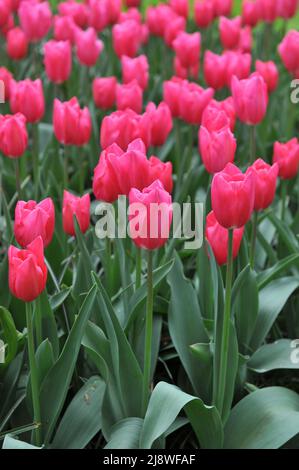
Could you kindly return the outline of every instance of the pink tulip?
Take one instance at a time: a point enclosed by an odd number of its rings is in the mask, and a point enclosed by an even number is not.
[[[115,52],[119,58],[125,55],[131,57],[135,57],[141,44],[142,40],[142,30],[140,24],[133,20],[129,20],[125,22],[120,24],[115,24],[112,29],[113,45]]]
[[[279,54],[282,60],[285,67],[295,78],[299,78],[299,32],[295,30],[290,30],[286,35],[278,47]]]
[[[81,197],[78,197],[65,190],[63,197],[63,228],[66,233],[71,236],[75,236],[76,235],[74,223],[74,218],[76,217],[80,230],[84,234],[88,230],[90,223],[90,197],[88,193]]]
[[[77,2],[74,0],[69,0],[64,2],[59,2],[58,7],[58,11],[60,15],[65,16],[71,17],[78,27],[82,28],[86,27],[88,20],[88,6],[81,2]]]
[[[77,98],[75,97],[66,102],[62,102],[57,99],[54,100],[54,111],[53,116],[54,134],[59,142],[65,145],[73,145],[80,146],[84,145],[89,141],[91,133],[91,118],[90,113],[87,107],[81,109]]]
[[[28,50],[28,42],[25,34],[20,27],[15,27],[10,30],[7,35],[7,53],[9,57],[15,60],[20,60],[24,58],[27,54]]]
[[[2,153],[6,156],[10,158],[18,158],[23,155],[25,151],[28,144],[28,136],[26,128],[26,118],[21,113],[17,113],[13,115],[6,115],[4,116],[0,115],[0,149]]]
[[[30,42],[37,42],[44,38],[47,34],[51,26],[52,20],[52,15],[50,7],[48,2],[40,2],[22,1],[19,8],[18,13],[21,27]]]
[[[209,173],[216,173],[223,170],[227,163],[231,163],[233,162],[237,146],[236,141],[228,125],[218,130],[210,131],[201,125],[199,132],[199,150],[204,166]]]
[[[177,14],[185,18],[188,18],[188,13],[189,7],[188,0],[170,0],[170,6],[175,12]]]
[[[279,76],[278,70],[276,65],[273,61],[263,62],[259,60],[257,60],[255,66],[256,64],[256,70],[263,78],[267,85],[268,91],[270,93],[274,91],[277,87]]]
[[[103,42],[97,38],[96,32],[93,28],[89,28],[84,31],[77,28],[75,36],[76,47],[76,51],[79,62],[83,65],[90,67],[96,64],[98,58],[104,47]]]
[[[53,33],[55,41],[70,41],[71,44],[73,44],[75,39],[75,32],[77,27],[72,17],[70,16],[55,16],[54,19],[54,33]]]
[[[232,80],[232,95],[234,100],[234,104],[238,118],[243,122],[250,125],[255,125],[262,121],[267,111],[268,99],[268,95],[267,86],[262,76],[258,73],[254,73],[247,79],[243,80],[239,80],[234,76]]]
[[[165,102],[161,102],[157,107],[153,102],[149,102],[146,108],[146,113],[149,115],[151,124],[151,145],[155,146],[159,146],[163,145],[166,141],[168,136],[172,129],[173,125],[171,113],[169,107]]]
[[[149,66],[147,58],[145,55],[141,55],[135,58],[131,58],[126,56],[121,56],[122,74],[122,78],[124,83],[126,84],[136,80],[139,86],[144,90],[147,88],[149,79]]]
[[[105,77],[95,78],[93,82],[92,88],[93,92],[93,98],[96,106],[101,109],[108,109],[112,108],[115,104],[116,98],[116,92],[117,82],[116,77]]]
[[[136,112],[137,113],[141,113],[142,109],[142,99],[143,101],[142,90],[135,79],[131,82],[126,84],[118,84],[116,88],[116,106],[118,110],[124,110],[128,108]]]
[[[180,62],[183,67],[188,68],[198,64],[200,59],[200,50],[201,38],[200,33],[189,34],[185,32],[180,32],[172,44],[174,50]]]
[[[58,84],[65,82],[70,77],[72,66],[72,56],[71,45],[69,41],[61,41],[49,40],[44,46],[44,62],[47,75],[50,80],[55,83]]]
[[[28,122],[33,123],[40,121],[44,114],[45,110],[45,105],[42,81],[39,79],[33,81],[29,79],[25,79],[25,80],[18,82],[11,80],[10,85],[10,106],[13,113],[17,113],[19,112],[23,114]]]
[[[212,1],[210,0],[196,0],[195,3],[194,9],[195,21],[196,23],[199,28],[205,28],[209,26],[212,22],[214,18],[214,6]]]
[[[297,138],[294,138],[289,141],[285,143],[275,142],[274,146],[273,163],[277,163],[279,167],[279,177],[282,179],[290,179],[294,178],[298,174],[299,162],[299,143]]]
[[[254,210],[259,211],[265,209],[270,206],[273,201],[275,195],[277,178],[279,167],[277,163],[274,163],[272,166],[268,164],[261,159],[257,159],[247,170],[246,173],[250,174],[251,172],[254,176],[255,182],[255,197]]]
[[[224,48],[231,49],[236,48],[239,44],[241,29],[241,17],[237,17],[230,19],[223,16],[220,19],[219,26],[220,36],[221,42]]]
[[[183,84],[181,90],[181,94],[179,98],[180,112],[180,117],[186,122],[190,124],[200,124],[202,117],[202,113],[213,97],[215,91],[211,88],[204,89],[196,84],[187,82]]]

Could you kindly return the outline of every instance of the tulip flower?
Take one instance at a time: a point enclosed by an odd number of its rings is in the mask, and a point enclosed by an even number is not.
[[[27,147],[28,143],[28,136],[26,128],[26,119],[24,115],[20,113],[17,113],[13,115],[6,115],[4,116],[0,115],[0,149],[3,154],[10,158],[18,158],[23,155]]]
[[[38,203],[33,200],[27,202],[23,201],[18,201],[15,210],[14,232],[16,240],[23,249],[30,244],[35,239],[40,236],[43,241],[44,247],[49,245],[53,236],[55,224],[55,211],[53,202],[51,198],[47,198]]]
[[[195,22],[199,28],[207,28],[212,22],[214,18],[214,9],[213,2],[209,0],[197,0],[195,1],[194,10]]]
[[[142,15],[140,11],[137,8],[133,7],[131,8],[130,8],[126,11],[121,11],[117,23],[122,23],[129,20],[133,20],[140,24],[141,26],[142,22]]]
[[[297,138],[294,138],[289,141],[285,143],[275,142],[274,146],[273,163],[277,163],[279,167],[279,177],[284,180],[292,179],[297,176],[299,165],[299,142]]]
[[[28,48],[28,42],[25,34],[20,27],[15,27],[10,30],[7,35],[7,53],[9,57],[15,60],[19,60],[24,58],[27,54]]]
[[[184,17],[177,15],[171,20],[173,21],[168,21],[165,23],[164,32],[164,39],[166,44],[170,47],[172,47],[173,42],[176,38],[181,32],[185,31],[186,27],[186,21]]]
[[[278,16],[279,16],[286,20],[293,18],[296,14],[298,7],[298,0],[278,0],[277,9]]]
[[[260,18],[259,3],[255,0],[243,0],[242,7],[242,18],[243,24],[247,25],[251,27],[255,27],[257,24]]]
[[[232,49],[237,47],[239,43],[241,31],[241,17],[237,17],[230,19],[223,16],[220,18],[219,25],[220,37],[223,47],[227,49]]]
[[[286,35],[278,47],[278,50],[283,63],[286,68],[295,78],[299,78],[299,32],[295,30],[290,30]]]
[[[4,67],[0,67],[0,82],[4,83],[3,84],[4,90],[1,89],[1,93],[5,92],[4,93],[4,97],[5,101],[8,101],[10,98],[10,83],[13,78],[13,75],[9,71],[8,69]],[[3,98],[1,95],[0,98]]]
[[[84,234],[88,230],[90,223],[90,197],[88,193],[81,197],[78,197],[65,190],[64,189],[63,202],[63,210],[62,214],[63,218],[63,228],[66,233],[71,236],[75,236],[74,216],[76,217],[80,230]]]
[[[128,20],[123,23],[119,24],[115,24],[112,29],[113,46],[116,54],[120,58],[124,55],[131,57],[135,57],[141,44],[142,40],[141,35],[142,33],[140,24],[133,20]]]
[[[83,28],[87,26],[88,20],[88,6],[83,3],[77,2],[74,0],[69,0],[65,2],[58,2],[58,11],[60,15],[65,16],[71,17],[75,23],[78,27]]]
[[[273,1],[274,0],[258,0],[259,9],[259,13],[262,20],[266,22],[270,23],[274,22],[278,15],[277,0]]]
[[[89,141],[91,133],[91,120],[90,113],[87,107],[81,109],[77,98],[73,97],[69,101],[63,102],[57,99],[54,100],[54,111],[53,116],[54,134],[59,142],[65,145],[73,145],[80,146],[84,145]]]
[[[9,288],[13,295],[24,302],[30,302],[36,299],[42,292],[45,288],[47,279],[47,268],[44,261],[44,250],[42,238],[39,236],[27,246],[26,250],[21,250],[11,245],[8,251],[9,275]]]
[[[140,6],[141,0],[125,0],[125,5],[130,8],[131,7],[136,7]]]
[[[55,40],[58,41],[70,41],[71,44],[73,44],[75,40],[75,33],[77,28],[75,23],[71,16],[55,16],[54,19],[54,30],[53,35]]]
[[[232,0],[213,0],[213,3],[215,16],[230,16],[232,8]]]
[[[168,22],[178,17],[173,10],[167,5],[162,4],[155,7],[149,7],[146,12],[146,23],[148,27],[151,34],[157,36],[163,37],[165,33],[166,26]]]
[[[250,53],[252,48],[253,39],[252,35],[252,31],[251,27],[247,26],[243,28],[240,31],[239,44],[238,42],[237,48],[240,52],[245,53]]]
[[[21,27],[30,42],[37,42],[44,38],[47,34],[51,26],[52,20],[52,15],[50,7],[48,2],[34,2],[22,1],[19,8],[18,13]]]
[[[210,131],[203,126],[200,127],[199,134],[199,151],[204,165],[207,171],[212,174],[221,171],[225,168],[226,164],[234,161],[237,144],[233,134],[230,129],[228,123],[226,126],[218,130]]]
[[[217,220],[224,228],[233,229],[242,227],[247,223],[251,216],[254,206],[254,190],[255,186],[254,177],[252,174],[243,174],[233,163],[228,163],[224,169],[220,172],[215,174],[212,181],[211,192],[212,208],[215,214]]]
[[[174,10],[176,14],[181,16],[187,19],[188,17],[188,13],[189,7],[188,0],[170,0],[170,7]]]
[[[277,179],[279,168],[278,164],[274,163],[272,166],[268,164],[259,158],[247,169],[246,173],[250,174],[251,172],[254,176],[255,182],[255,195],[254,210],[259,211],[265,209],[270,206],[273,201],[275,195]]]
[[[89,21],[89,25],[94,28],[97,32],[101,32],[109,25],[111,18],[109,8],[107,1],[89,0],[89,13],[88,17]],[[112,0],[108,0],[110,4]],[[112,8],[111,11],[112,14]]]
[[[162,102],[156,107],[156,106],[153,102],[149,102],[146,108],[146,113],[150,116],[151,126],[151,145],[155,146],[159,146],[163,145],[166,141],[168,136],[172,129],[173,125],[171,113],[169,107],[166,103]]]
[[[218,55],[208,50],[207,50],[204,56],[204,77],[207,84],[209,86],[216,90],[219,90],[227,85],[227,55]]]
[[[9,1],[7,0],[1,0],[0,3],[0,28],[2,28],[7,22],[10,16],[11,12],[11,6]]]
[[[234,101],[234,105],[239,119],[249,125],[255,125],[262,121],[267,111],[268,97],[267,86],[262,76],[258,73],[254,73],[247,79],[239,80],[234,76],[232,80],[232,94]]]
[[[200,52],[201,38],[200,33],[189,34],[185,32],[180,32],[172,44],[174,50],[182,66],[186,68],[190,68],[199,63],[200,57]]]
[[[10,106],[13,113],[21,112],[25,116],[27,121],[31,123],[36,123],[41,120],[44,114],[45,110],[45,105],[42,81],[39,79],[33,81],[29,79],[25,79],[25,80],[18,82],[11,80],[10,85]]]
[[[44,62],[47,76],[53,83],[60,84],[66,81],[70,77],[72,66],[72,56],[71,45],[69,41],[61,41],[49,40],[44,46]]]
[[[252,59],[251,54],[238,51],[227,51],[223,53],[226,61],[226,83],[228,87],[231,87],[232,76],[236,76],[240,80],[248,78],[250,74],[251,64]]]
[[[104,45],[102,41],[97,38],[96,31],[92,28],[88,28],[87,30],[83,31],[79,29],[76,30],[75,38],[76,46],[76,51],[78,59],[81,64],[89,67],[95,65],[101,52],[103,51]]]
[[[206,222],[205,235],[213,251],[213,253],[218,264],[221,265],[227,264],[228,258],[228,230],[221,226],[218,222],[213,211],[212,211],[207,215]],[[237,257],[240,247],[244,231],[244,227],[233,230],[233,247],[232,254],[234,259]]]
[[[278,70],[276,65],[273,61],[263,62],[259,60],[257,60],[255,66],[256,66],[256,70],[263,78],[267,85],[268,91],[270,93],[274,91],[277,87],[279,76]]]
[[[233,132],[235,125],[236,118],[236,114],[234,106],[232,97],[228,97],[228,98],[222,101],[218,101],[214,99],[210,101],[209,105],[205,109],[203,113],[202,120],[202,125],[210,131],[215,131],[229,125],[232,132]]]
[[[144,90],[147,88],[149,79],[149,66],[147,58],[145,55],[141,55],[135,58],[131,58],[126,56],[121,56],[122,76],[123,81],[126,85],[134,80],[136,80],[141,89]]]
[[[163,99],[169,107],[171,111],[172,117],[178,117],[180,114],[180,96],[183,84],[183,80],[175,77],[170,80],[163,83]]]
[[[126,84],[118,84],[116,88],[116,106],[118,110],[124,110],[128,108],[136,112],[137,113],[141,113],[142,109],[142,99],[143,101],[142,90],[135,79],[131,82]]]
[[[182,86],[180,98],[180,117],[186,122],[190,124],[200,124],[202,117],[202,113],[213,97],[215,91],[211,88],[204,89],[198,85],[194,83],[187,83]]]
[[[158,158],[154,156],[151,156],[148,161],[148,184],[150,184],[156,180],[159,179],[162,184],[164,188],[168,193],[172,193],[173,188],[172,167],[172,162],[163,162]]]
[[[106,116],[102,121],[100,136],[101,147],[104,149],[113,144],[113,143],[117,143],[124,151],[128,146],[134,139],[141,138],[146,146],[147,148],[150,144],[151,131],[150,116],[146,113],[139,115],[130,109],[126,109],[125,111],[118,111]]]
[[[111,108],[115,105],[116,97],[116,92],[117,80],[113,75],[112,77],[107,77],[95,78],[92,85],[93,97],[96,107],[106,110]]]

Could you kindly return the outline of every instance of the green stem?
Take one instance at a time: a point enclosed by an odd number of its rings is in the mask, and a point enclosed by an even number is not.
[[[34,315],[36,335],[36,343],[38,347],[42,342],[43,340],[42,331],[42,322],[40,306],[40,302],[39,298],[37,298],[35,304],[35,315]]]
[[[67,145],[65,145],[64,148],[64,185],[65,189],[67,189],[69,184],[69,154]]]
[[[287,192],[288,180],[281,180],[281,220],[283,221],[285,217],[286,206]]]
[[[254,126],[250,126],[249,130],[250,134],[250,157],[249,162],[250,160],[250,165],[252,165],[256,159],[256,126],[252,125]]]
[[[143,386],[142,407],[142,411],[143,415],[145,415],[148,403],[150,386],[151,368],[151,348],[152,344],[153,322],[153,266],[152,251],[148,250],[148,261],[147,290],[146,318],[145,331],[145,337],[144,360]]]
[[[223,413],[223,409],[226,385],[227,369],[228,361],[229,343],[229,339],[231,315],[231,298],[232,284],[233,262],[233,229],[229,229],[228,236],[228,253],[227,266],[226,279],[225,302],[223,324],[222,337],[221,344],[220,367],[219,375],[218,394],[216,405],[222,416]]]
[[[175,171],[178,178],[181,160],[181,156],[180,139],[180,126],[179,119],[177,118],[174,119],[175,139]]]
[[[256,211],[255,210],[253,214],[252,227],[251,237],[250,254],[250,263],[251,269],[254,269],[255,254],[256,240],[257,234],[258,216],[258,212]]]
[[[136,247],[136,291],[141,285],[141,276],[142,258],[142,252],[140,248],[138,247]]]
[[[39,134],[38,123],[32,125],[32,143],[33,163],[34,181],[35,187],[35,199],[38,200],[39,192]]]
[[[16,183],[16,187],[18,198],[18,200],[22,200],[22,190],[21,186],[20,169],[20,163],[18,158],[16,158],[15,160],[14,158],[15,166],[15,173]]]
[[[38,371],[35,354],[34,345],[34,337],[32,317],[32,308],[31,303],[26,303],[26,314],[27,332],[28,348],[29,362],[31,378],[31,383],[32,399],[34,415],[34,422],[39,425],[37,429],[33,432],[33,443],[37,446],[41,446],[41,430],[40,426],[41,422],[41,417],[39,397],[39,386]]]
[[[113,290],[113,272],[112,247],[112,243],[111,239],[107,236],[105,240],[106,242],[106,276],[107,290],[109,294],[112,294]]]

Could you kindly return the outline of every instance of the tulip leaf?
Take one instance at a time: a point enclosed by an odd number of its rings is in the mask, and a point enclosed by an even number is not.
[[[262,389],[255,391],[241,400],[232,410],[224,431],[225,435],[224,446],[227,449],[277,449],[299,433],[299,395],[292,391],[282,387],[267,387]]]
[[[57,326],[55,317],[52,308],[51,308],[46,290],[44,290],[40,296],[36,300],[36,315],[40,316],[40,320],[42,327],[42,336],[44,339],[48,338],[52,346],[53,350],[54,357],[57,358],[59,354],[59,342]]]
[[[7,435],[4,440],[2,449],[6,449],[25,450],[38,450],[42,448],[38,447],[32,445],[28,443],[15,438],[9,435]],[[29,430],[33,428],[31,426]]]
[[[3,365],[7,366],[14,358],[17,352],[18,333],[17,332],[13,318],[9,311],[3,307],[0,307],[0,326],[2,327],[3,335],[3,339],[5,348],[4,351],[1,351],[1,355],[3,354],[5,360]],[[0,367],[3,366],[0,362]]]
[[[263,288],[268,284],[276,277],[283,272],[290,268],[291,268],[291,266],[299,261],[299,255],[298,253],[296,254],[292,254],[279,261],[269,268],[260,273],[259,274],[257,280],[258,278],[258,282],[259,290]]]
[[[285,339],[281,339],[271,344],[266,344],[260,347],[253,355],[248,362],[248,368],[258,373],[264,373],[272,370],[281,369],[299,369],[299,344],[298,340]]]
[[[112,427],[111,432],[111,436],[105,448],[106,449],[139,449],[139,442],[143,421],[141,418],[127,418],[118,422]]]

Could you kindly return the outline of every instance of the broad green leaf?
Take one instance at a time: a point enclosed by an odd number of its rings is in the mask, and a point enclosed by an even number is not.
[[[100,430],[102,425],[101,414],[103,398],[106,386],[102,379],[98,377],[91,377],[77,393],[69,405],[60,423],[50,448],[59,449],[83,449]]]
[[[292,391],[282,387],[268,387],[256,391],[247,396],[238,403],[233,409],[224,430],[225,434],[224,445],[225,449],[278,449],[293,437],[299,433],[299,395]]]
[[[32,445],[28,443],[14,438],[8,435],[7,435],[4,440],[4,441],[2,449],[6,449],[25,450],[38,450],[42,448],[38,447]]]
[[[47,292],[43,291],[41,295],[37,298],[36,303],[36,315],[39,315],[42,327],[42,335],[43,339],[48,338],[52,346],[53,350],[54,357],[57,358],[59,354],[59,342],[57,326],[55,317],[50,305],[48,298]]]
[[[11,410],[14,409],[15,403],[17,402],[16,393],[16,386],[19,380],[23,365],[24,355],[21,351],[13,360],[9,365],[5,373],[5,374],[0,391],[0,401],[1,405],[0,414],[0,432],[4,426],[6,421],[6,417],[9,415]]]
[[[261,272],[258,276],[258,283],[259,289],[261,289],[265,287],[270,282],[281,273],[289,269],[294,264],[298,262],[299,258],[299,254],[292,254],[279,261],[274,265],[267,269]]]
[[[18,334],[12,316],[8,310],[3,307],[0,307],[0,325],[3,331],[3,341],[6,346],[5,351],[5,361],[4,365],[7,366],[14,358],[17,352]],[[2,366],[3,368],[3,363]]]
[[[105,447],[105,449],[139,449],[139,442],[143,421],[141,418],[133,418],[127,418],[120,421],[113,426],[111,430],[111,437],[109,441]]]
[[[75,321],[70,332],[63,349],[58,359],[47,375],[42,385],[40,396],[42,423],[42,429],[46,444],[50,439],[56,423],[64,403],[72,377],[80,347],[85,328],[96,296],[96,286],[93,286],[86,297],[83,303],[78,316]]]
[[[58,292],[50,297],[49,301],[52,311],[53,311],[59,308],[67,298],[69,295],[71,291],[71,288],[66,288]]]
[[[215,407],[205,405],[202,400],[186,393],[182,391],[176,386],[163,382],[159,382],[152,393],[145,417],[140,440],[140,448],[145,449],[150,449],[155,441],[167,431],[175,420],[182,409],[184,409],[187,415],[202,448],[222,448],[223,432],[221,420],[218,412]]]
[[[267,344],[260,347],[248,361],[248,367],[255,372],[262,373],[277,369],[299,369],[299,352],[297,340],[281,339],[271,344]]]

